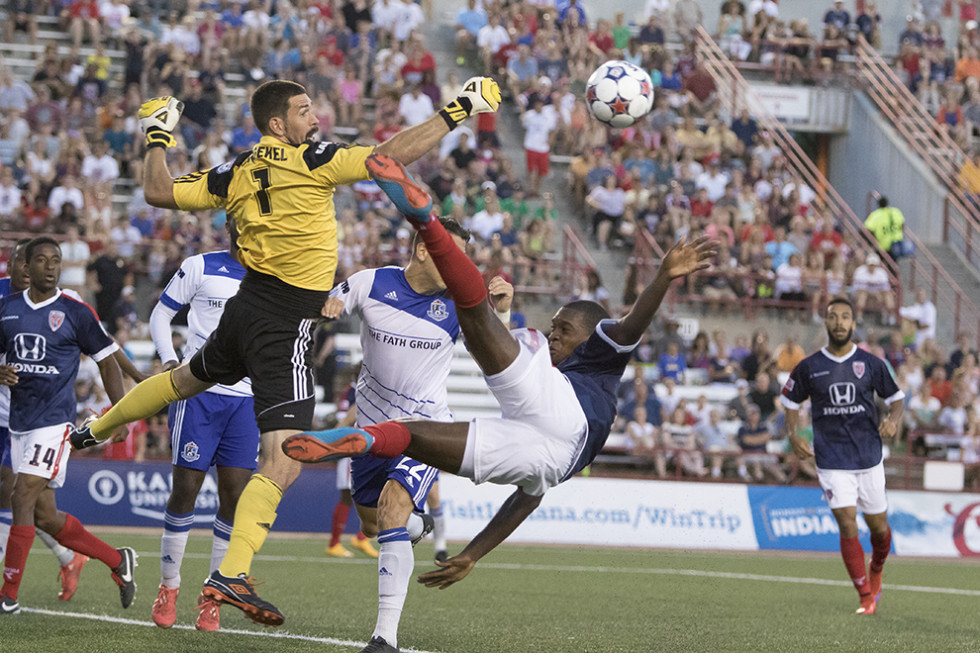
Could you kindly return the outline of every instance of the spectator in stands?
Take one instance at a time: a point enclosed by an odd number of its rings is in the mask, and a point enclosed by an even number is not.
[[[119,177],[120,172],[118,163],[109,151],[109,144],[104,140],[96,143],[91,153],[83,159],[81,173],[86,186],[95,185],[102,185],[111,190],[114,181]]]
[[[924,383],[920,385],[918,392],[910,400],[906,414],[906,423],[909,429],[926,430],[935,428],[937,418],[942,407],[940,400],[931,395],[930,384]]]
[[[482,239],[485,244],[489,242],[493,234],[501,229],[503,225],[503,212],[496,194],[496,184],[491,181],[484,181],[481,187],[484,201],[484,208],[472,217],[465,226]]]
[[[96,311],[105,321],[111,314],[112,308],[120,297],[123,287],[127,285],[126,280],[128,272],[126,262],[119,254],[116,242],[110,239],[106,244],[102,254],[88,265],[89,279],[87,285],[94,293]]]
[[[676,0],[674,7],[674,22],[676,33],[682,40],[687,41],[693,40],[696,29],[703,21],[703,14],[701,8],[696,0]]]
[[[978,58],[978,52],[976,47],[970,46],[965,49],[962,57],[957,61],[954,72],[954,80],[958,83],[966,83],[970,90],[975,90],[980,82],[980,58]]]
[[[646,406],[639,402],[634,409],[632,418],[626,425],[626,433],[630,450],[640,455],[652,456],[659,440],[659,431],[648,419]]]
[[[777,368],[779,372],[791,372],[799,362],[805,358],[806,354],[803,348],[798,344],[794,335],[788,335],[784,343],[780,344],[776,349],[774,353],[774,357],[776,361]]]
[[[413,126],[425,121],[430,116],[435,112],[431,98],[421,92],[421,84],[413,84],[410,89],[409,93],[402,95],[399,101],[398,112],[403,119],[406,126]]]
[[[477,36],[477,43],[483,63],[484,69],[487,74],[493,74],[497,71],[493,59],[500,53],[503,48],[511,43],[511,38],[506,28],[501,23],[500,15],[494,12],[489,15],[488,24],[479,29]]]
[[[746,421],[748,417],[748,409],[752,402],[748,395],[749,391],[749,382],[744,379],[739,378],[735,382],[737,394],[727,405],[727,419],[734,420]]]
[[[80,46],[86,33],[93,44],[101,43],[101,29],[99,3],[95,0],[73,0],[62,12],[62,17],[67,19],[69,32],[73,40],[73,48],[77,50]]]
[[[601,186],[594,187],[586,199],[586,203],[594,209],[592,221],[592,228],[593,234],[601,251],[607,251],[610,233],[617,230],[626,208],[626,193],[616,185],[616,176],[608,175]]]
[[[842,31],[847,29],[850,25],[851,19],[849,12],[844,7],[843,0],[835,0],[832,8],[825,13],[823,21],[825,25],[834,25],[837,29]]]
[[[673,459],[676,468],[686,474],[700,478],[705,476],[708,472],[704,467],[703,455],[698,449],[697,439],[693,426],[688,423],[688,415],[682,404],[678,405],[672,412],[669,420],[665,420],[661,427],[662,437],[662,445],[671,451],[658,451],[655,462],[658,475],[662,477],[666,474],[666,463]]]
[[[779,393],[778,385],[773,383],[769,374],[765,371],[759,371],[756,376],[748,395],[750,401],[760,409],[762,420],[767,420],[776,412]],[[765,369],[769,369],[768,364]]]
[[[774,291],[775,298],[783,302],[793,302],[801,305],[796,307],[802,321],[806,320],[806,316],[804,303],[806,299],[803,290],[803,277],[802,258],[800,254],[794,253],[789,256],[787,262],[777,267],[775,280]],[[792,316],[792,312],[787,313]]]
[[[786,231],[784,227],[776,227],[774,231],[774,239],[770,242],[766,243],[766,251],[772,258],[772,268],[777,271],[783,264],[788,263],[792,255],[799,255],[799,252],[793,244],[786,240]]]
[[[964,392],[953,392],[948,404],[940,410],[937,419],[937,425],[941,427],[948,433],[955,435],[963,435],[966,429],[967,417],[966,407],[967,399]]]
[[[880,50],[881,46],[881,35],[880,30],[882,17],[878,10],[875,2],[870,1],[865,4],[864,11],[857,16],[856,25],[858,31],[873,49]]]
[[[528,192],[533,196],[537,195],[540,187],[541,180],[547,176],[550,168],[551,133],[558,127],[557,115],[552,107],[545,108],[545,100],[539,93],[532,96],[530,108],[524,114],[521,119],[525,130],[524,141],[528,179]]]
[[[251,113],[247,113],[241,120],[241,125],[233,129],[230,146],[234,156],[242,152],[250,149],[259,142],[261,135],[254,122]]]
[[[730,450],[731,446],[728,435],[721,429],[722,413],[718,408],[710,408],[708,421],[699,425],[695,429],[701,450],[710,455],[711,478],[720,479],[722,475],[722,467],[725,457],[721,452]]]
[[[918,350],[927,339],[935,339],[936,333],[937,312],[934,304],[928,298],[925,288],[921,287],[916,290],[914,305],[899,308],[899,314],[902,318],[912,322],[915,329],[914,343]]]
[[[809,246],[810,251],[814,251],[820,253],[823,257],[824,266],[829,265],[832,260],[839,255],[843,240],[840,235],[834,228],[833,220],[827,215],[821,222],[820,229],[815,232]]]
[[[676,382],[683,383],[684,381],[683,375],[687,368],[686,358],[680,351],[680,347],[678,343],[672,341],[667,343],[667,350],[658,357],[658,371],[661,379],[671,379]]]
[[[522,43],[517,48],[517,56],[511,58],[507,66],[509,88],[514,97],[526,92],[534,79],[538,77],[538,61],[532,55],[530,46]]]
[[[946,370],[944,366],[938,364],[933,366],[932,370],[929,377],[924,385],[928,386],[931,396],[935,397],[943,406],[948,405],[953,394],[953,388],[952,383],[948,380]]]
[[[76,211],[81,212],[85,206],[85,200],[82,191],[77,187],[74,175],[67,175],[61,178],[61,185],[56,186],[52,189],[48,199],[48,207],[50,208],[52,215],[59,215],[62,211],[64,205],[69,204],[73,205]]]
[[[754,332],[751,339],[749,352],[741,361],[741,366],[747,380],[751,383],[755,381],[757,373],[767,369],[772,360],[769,348],[769,337],[765,330],[760,329]]]
[[[772,439],[768,428],[761,419],[761,412],[758,406],[751,404],[747,410],[747,420],[739,427],[736,438],[742,452],[739,458],[738,475],[746,482],[762,482],[765,478],[765,472],[769,473],[780,483],[786,483],[786,478],[775,456],[767,453],[767,444]],[[749,466],[752,470],[751,477],[749,473]]]
[[[474,49],[481,29],[489,23],[481,2],[479,7],[476,0],[467,0],[467,7],[459,10],[456,16],[456,65],[463,65],[466,61],[466,57],[469,51]]]
[[[891,325],[895,325],[894,306],[894,297],[887,271],[881,267],[881,261],[877,254],[872,253],[867,256],[865,264],[858,267],[855,271],[853,277],[853,288],[855,299],[856,324],[860,325],[863,321],[865,307],[869,298],[873,298],[877,305],[878,310],[882,311],[883,322]]]

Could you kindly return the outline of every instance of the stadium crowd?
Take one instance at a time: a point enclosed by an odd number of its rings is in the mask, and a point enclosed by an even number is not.
[[[882,262],[889,248],[874,253],[853,242],[790,166],[771,136],[747,112],[723,121],[712,77],[698,65],[692,38],[702,15],[697,0],[648,1],[640,26],[629,26],[620,12],[612,21],[592,19],[580,1],[485,3],[472,0],[456,16],[456,62],[496,76],[521,120],[525,161],[512,161],[500,146],[495,114],[482,114],[474,129],[459,128],[415,168],[432,192],[442,213],[460,220],[476,234],[470,252],[490,276],[498,272],[521,287],[546,288],[555,284],[554,266],[560,233],[555,197],[546,183],[554,157],[569,157],[569,188],[600,250],[629,246],[645,230],[663,247],[685,234],[705,231],[722,244],[713,268],[689,281],[686,294],[703,297],[711,313],[725,311],[747,298],[776,299],[797,310],[800,319],[819,321],[825,302],[838,293],[852,294],[870,347],[881,347],[912,393],[941,368],[952,378],[963,362],[909,333],[905,343]],[[147,288],[161,289],[186,255],[227,247],[223,211],[191,213],[153,208],[144,201],[140,183],[143,147],[134,113],[144,97],[175,94],[186,106],[168,163],[175,175],[218,165],[252,146],[259,138],[246,101],[257,83],[270,78],[295,79],[310,89],[324,139],[372,144],[424,119],[459,89],[456,73],[439,71],[420,30],[426,9],[396,0],[169,3],[165,14],[157,3],[74,1],[35,4],[17,3],[14,20],[5,21],[9,41],[19,29],[36,40],[36,15],[56,17],[67,38],[44,45],[31,78],[0,65],[0,223],[5,233],[54,233],[64,235],[65,285],[89,298],[121,345],[146,335]],[[806,23],[781,21],[776,2],[726,0],[715,35],[733,58],[775,66],[780,76],[814,78],[834,68],[858,32],[880,45],[874,2],[853,22],[838,2],[827,10],[822,40],[806,35]],[[405,262],[411,234],[372,181],[338,189],[336,197],[340,247],[339,279],[366,267]],[[609,58],[624,58],[650,71],[656,89],[654,109],[632,128],[611,131],[588,117],[584,89],[590,71]],[[760,360],[744,343],[733,351],[699,336],[690,350],[677,338],[675,353],[642,346],[639,363],[656,364],[663,353],[707,374],[706,381],[757,385],[760,368],[773,391],[779,371],[771,357]],[[660,447],[668,440],[711,449],[710,437],[687,437],[711,426],[712,412],[669,402],[636,422],[651,438],[635,440]],[[612,301],[595,270],[577,282],[574,297],[595,299],[617,313],[635,299],[636,283],[628,283],[621,303]],[[106,402],[93,375],[81,375],[80,407],[97,409]],[[149,455],[164,455],[168,445],[164,423],[143,427]],[[744,408],[737,417],[749,430],[764,425],[777,434],[779,410],[767,402],[755,427]],[[681,461],[692,474],[714,474],[720,465],[711,456]],[[735,468],[778,475],[768,459],[747,457]],[[330,366],[330,333],[322,332],[318,360]],[[877,332],[863,314],[866,307],[887,328]],[[715,406],[720,421],[731,422],[729,407]],[[622,428],[634,422],[633,410],[625,410]],[[971,44],[961,38],[957,47],[969,55]],[[964,34],[977,32],[964,20]],[[972,406],[975,390],[962,401]]]

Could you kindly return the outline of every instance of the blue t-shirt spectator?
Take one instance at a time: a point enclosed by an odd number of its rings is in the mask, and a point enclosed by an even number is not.
[[[772,269],[777,270],[781,265],[786,264],[792,254],[798,254],[799,252],[793,244],[785,240],[778,242],[774,240],[766,244],[766,251],[772,258]]]
[[[666,352],[660,355],[658,362],[658,368],[661,380],[667,378],[671,378],[679,383],[683,382],[682,376],[687,367],[685,356],[679,353],[673,355]]]
[[[261,140],[261,134],[258,129],[253,126],[248,132],[242,127],[237,127],[233,132],[232,137],[231,148],[236,153],[250,149]]]
[[[458,13],[456,19],[456,23],[464,28],[473,35],[476,36],[481,28],[489,23],[485,12],[479,9],[461,9]]]

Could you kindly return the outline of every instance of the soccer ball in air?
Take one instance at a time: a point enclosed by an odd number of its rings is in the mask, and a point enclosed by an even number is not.
[[[619,128],[628,127],[651,110],[653,102],[653,85],[649,74],[638,66],[625,61],[613,60],[605,63],[595,70],[588,80],[586,91],[586,100],[590,111],[597,120],[612,127]]]

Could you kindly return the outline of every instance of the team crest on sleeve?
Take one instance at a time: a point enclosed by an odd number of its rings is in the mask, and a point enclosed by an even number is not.
[[[861,361],[854,361],[852,364],[852,368],[855,375],[858,379],[862,378],[865,372],[866,367],[865,362]]]
[[[428,317],[438,322],[443,321],[449,317],[449,313],[446,305],[444,301],[438,298],[433,300],[427,313]]]
[[[65,317],[65,312],[58,310],[53,310],[49,312],[48,319],[48,323],[50,328],[53,332],[58,330],[63,324]]]
[[[198,444],[197,446],[195,442],[191,441],[191,442],[186,443],[182,451],[181,456],[185,461],[192,462],[197,461],[200,457]]]
[[[785,386],[785,390],[787,391],[791,391],[795,388],[795,383],[794,379],[791,377],[787,379]]]

